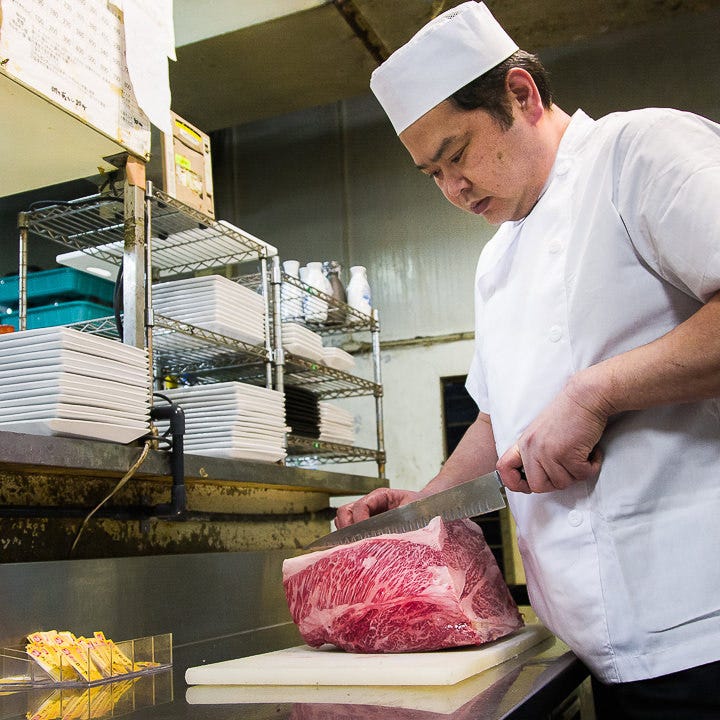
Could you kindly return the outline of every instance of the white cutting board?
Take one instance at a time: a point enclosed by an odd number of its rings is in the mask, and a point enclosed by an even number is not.
[[[433,652],[382,654],[361,654],[349,653],[328,645],[316,648],[303,645],[268,653],[189,668],[184,678],[189,685],[272,685],[377,686],[452,685],[512,658],[549,637],[551,633],[540,624],[528,625],[503,639],[478,647],[459,648]]]
[[[342,712],[331,706],[371,706],[388,711],[399,708],[427,713],[450,715],[499,682],[513,683],[517,677],[515,665],[508,669],[505,662],[454,685],[392,686],[327,686],[313,685],[297,686],[275,685],[195,685],[187,688],[185,698],[187,703],[192,705],[243,704],[308,704],[324,706],[325,718],[350,716],[349,712]],[[544,662],[522,669],[526,678],[539,675],[547,670]],[[532,657],[532,647],[518,657]],[[552,639],[543,641],[542,646],[556,642]],[[392,717],[389,712],[381,716],[376,713],[376,717]]]

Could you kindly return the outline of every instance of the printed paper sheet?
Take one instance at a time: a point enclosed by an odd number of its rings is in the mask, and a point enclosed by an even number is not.
[[[125,60],[125,37],[121,12],[104,0],[2,0],[2,13],[0,31],[0,62],[8,74],[56,103],[137,155],[148,156],[150,149],[150,120],[137,103]]]

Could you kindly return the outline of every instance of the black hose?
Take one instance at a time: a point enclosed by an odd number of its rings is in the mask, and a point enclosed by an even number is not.
[[[121,258],[118,274],[116,278],[113,294],[113,309],[116,329],[121,343],[123,340],[123,320],[122,315],[124,311],[124,290],[123,261]]]
[[[164,395],[156,392],[153,397],[158,397],[166,401],[169,405],[154,405],[151,412],[151,418],[168,420],[170,424],[170,435],[171,439],[170,456],[171,474],[173,482],[171,490],[171,502],[156,506],[155,511],[158,516],[165,517],[179,518],[186,513],[186,490],[184,482],[184,448],[185,418],[183,409]]]

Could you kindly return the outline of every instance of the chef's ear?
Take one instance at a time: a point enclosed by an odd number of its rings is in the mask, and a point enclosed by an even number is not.
[[[519,111],[523,115],[533,124],[539,120],[543,112],[543,107],[541,97],[536,85],[531,75],[525,70],[521,68],[511,68],[506,75],[506,87],[511,97],[513,104]]]

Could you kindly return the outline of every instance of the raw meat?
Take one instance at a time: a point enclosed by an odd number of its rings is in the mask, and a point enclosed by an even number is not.
[[[467,645],[479,645],[506,635],[522,626],[522,619],[479,527],[468,519],[445,523],[437,516],[422,530],[380,536],[286,560],[283,565],[283,581],[291,615],[308,645],[315,647],[330,643],[350,652],[369,653],[424,651]]]

